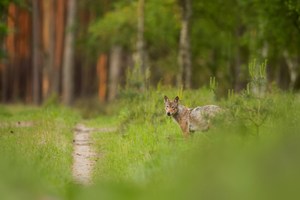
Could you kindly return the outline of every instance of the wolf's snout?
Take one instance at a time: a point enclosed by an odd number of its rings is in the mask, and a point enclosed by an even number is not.
[[[167,112],[167,115],[170,116],[172,114],[169,112]]]

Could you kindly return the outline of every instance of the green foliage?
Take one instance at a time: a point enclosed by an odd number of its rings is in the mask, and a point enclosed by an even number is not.
[[[128,48],[132,46],[133,41],[133,37],[135,37],[136,15],[136,3],[131,3],[117,10],[113,10],[105,14],[105,17],[97,21],[90,26],[89,32],[91,35],[91,44],[95,44],[95,40],[101,44],[100,47],[102,50],[107,51],[110,46],[116,45],[120,45]]]
[[[173,66],[177,66],[177,53],[180,24],[179,17],[179,9],[175,0],[160,1],[158,0],[150,0],[145,3],[145,31],[144,29],[145,46],[147,54],[147,59],[151,72],[151,81],[155,80],[154,77],[158,77],[168,72],[173,78],[176,77],[176,71]],[[90,25],[89,30],[90,37],[89,40],[89,44],[100,51],[108,51],[112,46],[117,45],[121,46],[131,53],[136,51],[137,29],[137,6],[136,1],[132,1],[129,3],[125,3],[117,2],[113,4],[114,9],[107,12],[104,17],[98,18],[95,22]],[[159,71],[153,69],[157,68],[160,67]]]
[[[266,94],[263,98],[259,98],[247,93],[238,94],[230,91],[229,99],[221,102],[215,101],[212,90],[206,89],[186,91],[161,88],[132,96],[124,96],[117,106],[120,108],[117,116],[99,116],[93,119],[83,121],[87,125],[93,127],[119,127],[116,132],[105,133],[101,132],[94,134],[93,138],[96,151],[100,156],[96,164],[94,175],[95,184],[90,187],[83,187],[70,184],[71,180],[71,173],[72,127],[80,118],[74,113],[64,108],[49,106],[41,109],[18,106],[0,108],[1,125],[0,140],[1,157],[0,168],[0,190],[2,195],[7,198],[38,199],[42,197],[54,197],[68,199],[162,199],[240,199],[246,196],[250,199],[273,199],[277,197],[296,198],[300,177],[298,171],[300,164],[298,153],[299,149],[299,133],[300,100],[298,95],[279,93]],[[207,132],[197,132],[188,139],[184,139],[180,129],[164,112],[163,95],[173,98],[179,94],[181,103],[191,107],[208,104],[222,105],[225,114],[217,118],[213,127]],[[34,126],[18,127],[14,123],[18,121],[32,121]]]
[[[216,90],[218,86],[218,82],[217,84],[216,79],[215,77],[210,77],[209,87],[212,92],[216,95]]]
[[[262,97],[265,93],[267,82],[266,68],[267,66],[267,60],[265,60],[265,62],[259,65],[256,64],[256,59],[253,60],[253,61],[249,63],[249,67],[248,67],[251,80],[250,81],[247,86],[247,94],[249,95],[251,94],[255,96]]]
[[[119,115],[121,129],[114,133],[100,133],[95,135],[96,146],[103,156],[97,163],[95,174],[96,185],[88,191],[82,191],[83,197],[96,198],[103,195],[109,199],[154,199],[212,199],[240,199],[246,196],[252,199],[272,199],[276,195],[294,197],[299,180],[294,178],[299,176],[298,169],[300,161],[296,153],[299,149],[298,134],[297,134],[300,106],[299,98],[289,94],[269,94],[265,97],[259,99],[246,93],[241,95],[230,92],[231,98],[221,103],[213,100],[214,95],[211,90],[203,89],[192,91],[184,91],[181,95],[183,104],[193,106],[211,103],[222,105],[225,110],[225,115],[220,117],[212,129],[204,133],[196,133],[189,139],[184,139],[178,126],[164,114],[163,96],[166,95],[172,98],[178,94],[178,90],[151,90],[147,93],[142,93],[138,96],[123,99],[123,105]],[[289,151],[292,144],[293,150]],[[152,191],[156,191],[154,197]],[[277,188],[275,192],[272,188]]]
[[[272,66],[272,70],[279,69],[280,65],[278,61],[286,50],[292,56],[297,57],[300,30],[299,3],[295,0],[275,0],[271,2],[256,0],[252,1],[240,0],[230,0],[225,2],[220,0],[192,1],[192,8],[193,12],[190,25],[191,39],[191,50],[193,70],[192,81],[194,87],[198,87],[209,82],[209,77],[215,77],[223,82],[219,89],[225,91],[232,86],[234,68],[240,68],[240,80],[245,82],[247,77],[247,65],[254,57],[260,60],[267,59]],[[148,61],[151,72],[151,83],[162,81],[168,84],[173,83],[178,72],[177,54],[181,20],[180,4],[174,0],[150,0],[145,3],[145,43]],[[135,52],[136,44],[137,10],[135,1],[118,1],[113,3],[110,10],[103,16],[98,18],[90,27],[90,44],[97,45],[97,49],[101,51],[107,51],[114,45],[121,45],[131,53]],[[222,17],[218,14],[222,12]]]
[[[233,90],[228,90],[228,100],[227,105],[230,111],[231,116],[235,120],[239,120],[245,125],[255,126],[255,130],[254,134],[259,137],[260,129],[266,121],[271,111],[274,102],[270,96],[271,95],[266,95],[266,83],[267,85],[266,71],[267,61],[266,61],[260,65],[256,65],[256,59],[249,63],[249,67],[250,81],[247,85],[247,88],[243,91],[242,91],[241,95],[235,95]]]
[[[137,63],[136,63],[133,68],[134,69],[130,69],[127,71],[127,75],[126,78],[127,78],[126,82],[126,86],[125,91],[128,92],[130,90],[134,90],[141,91],[145,86],[145,78],[141,71],[141,69]]]
[[[59,196],[67,196],[66,189],[71,181],[72,147],[72,128],[77,120],[79,120],[79,116],[68,109],[56,107],[38,108],[24,108],[24,106],[14,106],[1,108],[0,137],[0,174],[1,178],[0,183],[0,190],[3,199],[35,199]]]
[[[143,185],[153,181],[158,182],[165,177],[155,176],[152,175],[157,174],[164,173],[167,168],[172,166],[177,157],[180,152],[188,147],[186,142],[183,138],[179,127],[174,123],[172,119],[166,116],[164,112],[163,96],[166,94],[172,98],[178,95],[176,90],[168,91],[159,91],[151,89],[148,93],[141,93],[137,96],[124,96],[119,116],[120,128],[116,133],[109,133],[105,134],[101,133],[97,134],[96,139],[99,150],[104,152],[104,156],[102,160],[98,162],[95,180],[111,180],[128,181],[134,183]],[[206,94],[211,92],[208,90],[200,90],[202,91],[184,92],[184,100],[186,104],[195,105],[195,102],[209,102],[208,98],[213,99],[213,93],[210,98]]]

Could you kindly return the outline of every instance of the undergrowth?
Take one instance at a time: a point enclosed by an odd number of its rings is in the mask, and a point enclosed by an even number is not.
[[[46,106],[42,108],[32,107],[27,107],[15,105],[13,106],[0,106],[0,165],[0,191],[2,199],[39,199],[59,197],[67,197],[67,189],[72,181],[71,173],[72,155],[72,129],[77,121],[81,118],[79,115],[68,109],[55,106]]]
[[[143,93],[125,92],[117,103],[117,111],[115,115],[99,115],[90,119],[81,120],[80,116],[73,111],[59,106],[46,106],[42,108],[15,106],[0,106],[1,123],[0,132],[0,173],[1,177],[0,184],[1,194],[8,199],[38,199],[52,197],[60,199],[291,199],[297,197],[300,175],[299,171],[300,161],[298,154],[300,147],[299,123],[300,119],[300,99],[297,94],[283,93],[277,90],[268,92],[263,95],[254,95],[250,90],[237,94],[230,92],[227,98],[217,99],[214,91],[208,88],[184,91],[183,90],[156,88]],[[93,137],[95,150],[98,156],[93,176],[95,185],[88,187],[74,185],[71,176],[72,134],[74,125],[79,121],[91,127],[117,127],[116,132],[96,132]],[[182,104],[191,107],[215,103],[223,108],[224,114],[216,118],[211,129],[206,132],[197,132],[187,139],[183,138],[180,128],[164,111],[164,94],[172,98],[178,95]],[[18,122],[33,122],[32,126],[18,128]]]
[[[131,198],[154,198],[150,192],[157,191],[155,198],[168,199],[197,199],[201,197],[205,199],[241,199],[245,195],[252,199],[272,199],[281,195],[289,195],[293,197],[295,193],[286,193],[298,183],[295,178],[300,176],[296,166],[300,166],[300,159],[295,155],[300,146],[298,133],[300,117],[300,101],[297,95],[275,91],[258,96],[246,90],[239,94],[231,93],[228,98],[216,101],[214,91],[205,88],[198,90],[183,91],[179,90],[166,90],[157,88],[144,93],[125,95],[122,100],[118,117],[119,130],[114,133],[100,133],[95,135],[96,146],[103,157],[97,162],[94,179],[102,189],[103,183],[119,183],[118,187],[135,194]],[[178,125],[169,117],[165,116],[163,98],[164,94],[170,97],[180,96],[181,103],[189,107],[210,104],[216,104],[222,107],[225,114],[217,118],[212,129],[207,132],[198,132],[188,139],[184,139]],[[288,154],[290,143],[294,149]],[[273,188],[282,188],[273,192]]]

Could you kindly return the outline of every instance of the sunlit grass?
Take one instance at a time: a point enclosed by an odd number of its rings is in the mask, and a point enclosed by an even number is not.
[[[151,90],[147,93],[124,95],[118,103],[120,109],[113,115],[98,115],[92,118],[82,120],[77,113],[65,108],[54,106],[43,107],[5,106],[0,107],[1,126],[0,131],[0,176],[0,192],[8,199],[37,199],[49,197],[68,199],[212,199],[260,199],[293,198],[297,196],[297,188],[300,178],[299,167],[300,137],[299,133],[300,125],[300,100],[296,95],[283,93],[271,93],[262,98],[257,98],[244,94],[237,94],[227,99],[216,101],[213,94],[207,89],[191,91],[184,91],[181,95],[182,103],[189,106],[212,104],[220,105],[227,113],[217,119],[214,126],[208,131],[203,133],[199,132],[187,139],[183,138],[180,128],[171,118],[166,116],[164,112],[163,95],[174,97],[181,93],[176,90]],[[76,123],[82,123],[89,127],[100,128],[116,127],[114,132],[96,131],[93,135],[93,146],[97,154],[97,160],[93,175],[94,185],[89,187],[74,185],[71,176],[73,129]],[[32,122],[31,126],[24,127],[18,126],[18,122]]]
[[[0,157],[1,173],[0,188],[7,192],[7,199],[34,199],[49,195],[57,195],[62,196],[66,195],[66,187],[72,180],[71,174],[72,154],[72,129],[75,123],[79,119],[79,115],[67,109],[58,107],[47,107],[39,108],[35,107],[13,106],[1,107],[0,116],[1,116],[0,135],[0,149],[1,153]]]
[[[299,121],[300,103],[293,95],[280,93],[268,94],[264,99],[245,95],[237,95],[227,100],[216,102],[211,92],[203,90],[185,92],[183,101],[185,105],[194,106],[208,104],[219,104],[226,110],[226,114],[216,121],[216,125],[209,131],[204,133],[196,133],[189,139],[183,139],[179,127],[169,118],[164,114],[163,95],[177,96],[178,91],[152,91],[142,96],[125,100],[123,108],[119,113],[120,127],[116,133],[99,133],[95,136],[97,151],[102,153],[95,170],[95,180],[101,183],[106,181],[120,183],[122,188],[124,184],[135,185],[145,198],[172,199],[240,199],[246,196],[250,199],[270,199],[282,195],[286,195],[288,190],[296,191],[294,187],[296,183],[294,178],[300,175],[295,167],[287,167],[290,173],[286,174],[286,165],[279,154],[287,149],[293,137],[299,137],[296,130],[300,125],[296,122]],[[293,156],[296,152],[292,156],[284,155],[288,162],[295,166],[299,166],[300,160]],[[276,167],[276,173],[271,171],[277,163],[281,167]],[[271,187],[278,188],[283,186],[274,193]],[[289,196],[293,197],[295,194],[291,192]],[[156,191],[155,196],[150,193]]]

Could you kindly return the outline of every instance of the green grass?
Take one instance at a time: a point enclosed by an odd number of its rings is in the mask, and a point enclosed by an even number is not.
[[[76,112],[62,107],[44,107],[40,108],[19,106],[1,106],[0,111],[1,123],[5,125],[0,127],[0,160],[0,193],[15,199],[38,199],[46,196],[52,196],[63,199],[297,199],[298,195],[300,159],[299,155],[300,149],[300,99],[298,95],[278,92],[270,93],[262,98],[257,98],[246,92],[241,94],[231,95],[229,99],[217,100],[211,90],[205,89],[184,92],[170,89],[165,90],[161,89],[151,90],[146,93],[124,93],[116,108],[117,112],[113,115],[97,115],[92,118],[83,120]],[[100,128],[107,127],[117,127],[116,132],[96,132],[93,136],[95,150],[100,156],[96,164],[93,176],[95,184],[89,187],[83,187],[73,184],[71,176],[72,128],[78,121],[90,127]],[[216,104],[222,106],[227,113],[216,119],[214,127],[206,133],[196,133],[188,139],[183,138],[180,128],[170,118],[165,115],[163,99],[164,94],[173,99],[177,94],[182,99],[182,103],[191,107],[208,104]],[[18,121],[34,121],[34,127],[17,127],[13,125]]]
[[[297,169],[300,163],[300,158],[296,156],[300,149],[299,134],[300,122],[300,101],[296,95],[281,93],[271,93],[263,98],[257,98],[246,93],[231,96],[228,100],[215,101],[214,95],[208,90],[185,91],[182,95],[184,104],[190,106],[213,104],[221,105],[226,111],[225,115],[216,120],[217,125],[207,132],[203,133],[197,133],[188,140],[183,139],[179,128],[164,112],[163,97],[165,93],[172,98],[181,93],[174,90],[161,91],[155,90],[136,96],[129,96],[123,99],[122,108],[119,113],[119,130],[114,133],[99,133],[95,135],[97,151],[103,156],[97,162],[94,179],[99,182],[99,188],[103,188],[103,182],[116,183],[126,191],[134,193],[136,198],[154,198],[151,194],[155,190],[156,198],[167,199],[243,199],[245,195],[250,199],[272,199],[276,197],[294,197],[295,188],[299,183],[300,174]],[[292,149],[290,154],[285,153],[292,142],[296,149]],[[126,185],[133,186],[127,189]],[[271,188],[277,188],[276,192]]]
[[[80,119],[79,115],[68,109],[59,107],[45,107],[41,108],[33,107],[27,107],[15,105],[13,106],[1,106],[0,111],[0,116],[1,120],[0,131],[0,189],[2,198],[7,199],[35,199],[50,196],[67,196],[66,189],[72,180],[71,176],[72,152],[72,129],[76,122]],[[18,122],[32,124],[28,127],[17,126]]]

